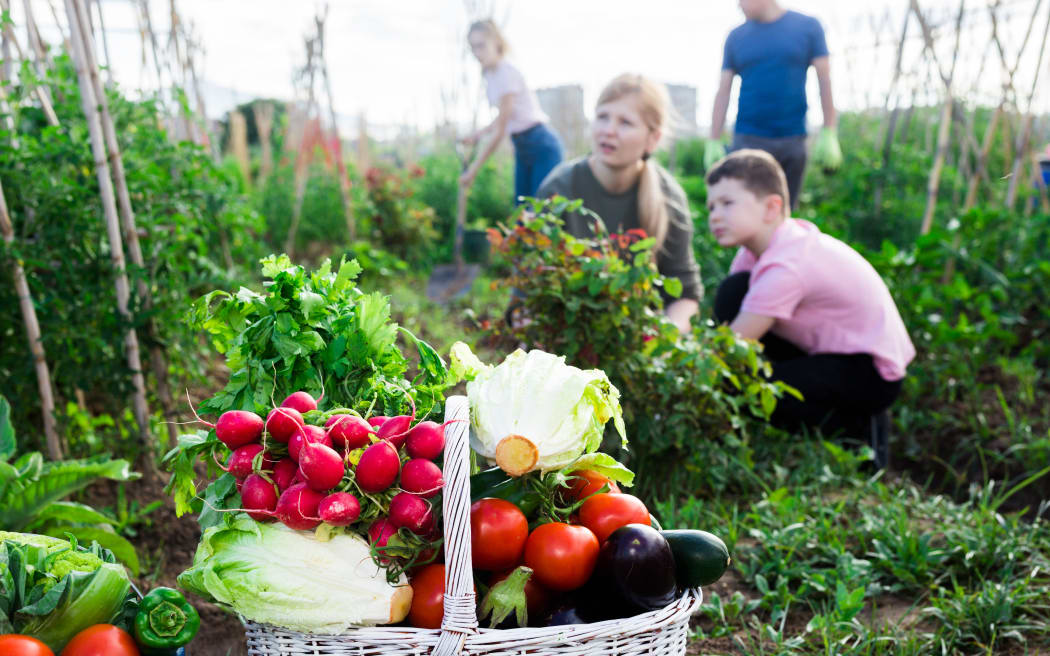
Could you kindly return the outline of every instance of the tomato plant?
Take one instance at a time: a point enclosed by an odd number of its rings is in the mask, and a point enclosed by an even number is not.
[[[110,624],[97,624],[83,630],[72,639],[61,652],[61,656],[139,656],[139,650],[132,636],[122,629]]]
[[[528,522],[523,512],[514,504],[502,499],[484,498],[471,505],[471,540],[473,568],[490,571],[509,569],[520,563],[528,536]]]
[[[4,656],[54,656],[53,652],[46,644],[35,638],[28,636],[12,634],[0,635],[0,653]]]
[[[584,502],[580,509],[579,515],[580,523],[590,529],[598,539],[603,544],[610,534],[617,529],[627,524],[636,523],[651,525],[649,513],[645,505],[635,496],[624,494],[607,494],[603,493],[592,496]]]
[[[599,541],[592,531],[584,526],[577,526],[556,522],[539,526],[529,536],[525,546],[525,564],[534,571],[534,575],[541,584],[553,590],[566,591],[581,587],[589,578],[595,566],[599,550]]]

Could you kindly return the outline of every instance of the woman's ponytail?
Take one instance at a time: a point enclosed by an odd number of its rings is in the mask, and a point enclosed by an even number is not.
[[[642,229],[651,237],[655,238],[655,250],[659,251],[662,247],[667,235],[670,219],[667,206],[667,201],[661,181],[657,165],[646,158],[643,163],[639,184],[638,203],[638,213]]]

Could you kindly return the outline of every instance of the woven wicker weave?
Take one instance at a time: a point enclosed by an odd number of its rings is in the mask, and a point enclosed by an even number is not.
[[[376,656],[452,656],[458,653],[464,656],[584,655],[589,656],[682,655],[686,650],[689,617],[702,605],[700,589],[691,590],[667,607],[628,618],[586,624],[501,630],[479,629],[476,616],[470,555],[468,421],[459,421],[447,425],[444,474],[447,486],[443,497],[446,550],[446,573],[445,616],[440,630],[399,627],[363,627],[341,636],[326,636],[297,633],[251,622],[246,623],[248,654],[272,656],[289,654]],[[453,396],[446,401],[446,420],[467,420],[469,413],[466,396]]]

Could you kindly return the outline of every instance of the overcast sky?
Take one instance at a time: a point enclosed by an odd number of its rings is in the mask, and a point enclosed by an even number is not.
[[[465,30],[471,19],[489,13],[504,25],[514,59],[533,88],[579,83],[584,87],[587,112],[602,85],[621,71],[638,71],[666,82],[696,86],[699,124],[708,124],[725,35],[743,19],[734,0],[647,0],[643,2],[603,0],[332,0],[329,4],[327,53],[337,111],[348,118],[364,111],[372,125],[412,124],[428,130],[447,110],[465,121],[479,97],[479,66],[465,51]],[[306,60],[302,37],[313,29],[313,16],[322,3],[294,0],[176,0],[179,12],[205,48],[199,68],[207,87],[208,114],[219,115],[231,105],[258,96],[293,98],[292,72]],[[833,67],[833,86],[838,106],[844,109],[883,104],[893,68],[895,45],[909,0],[853,2],[838,0],[801,0],[783,5],[817,16],[825,26]],[[969,97],[995,102],[1001,81],[999,57],[991,45],[985,1],[970,0],[960,57],[960,89]],[[135,89],[157,85],[151,62],[144,70],[136,14],[131,0],[101,0],[107,37],[116,77],[122,86]],[[898,88],[910,96],[914,87],[934,101],[944,87],[919,66],[922,43],[914,20],[905,61],[905,79]],[[1019,48],[1036,0],[1002,0],[1007,12],[1001,18],[1007,50]],[[1023,97],[1027,96],[1044,28],[1044,3],[1018,76]],[[946,24],[959,0],[921,0],[935,22]],[[36,17],[49,41],[59,35],[46,0],[33,0]],[[150,0],[156,31],[165,33],[169,22],[169,0]],[[810,123],[820,122],[819,101],[811,72]],[[950,58],[951,38],[937,39],[945,67]],[[19,23],[21,3],[13,2],[13,18]],[[1036,97],[1036,108],[1045,110],[1045,95]],[[343,130],[353,132],[356,124],[348,119]],[[66,23],[59,0],[60,23]]]

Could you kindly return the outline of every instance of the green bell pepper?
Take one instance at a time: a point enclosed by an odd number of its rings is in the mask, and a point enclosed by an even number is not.
[[[190,641],[199,629],[200,619],[198,612],[185,598],[181,592],[168,587],[159,587],[150,591],[141,601],[134,620],[134,632],[136,640],[145,654],[170,654]]]

